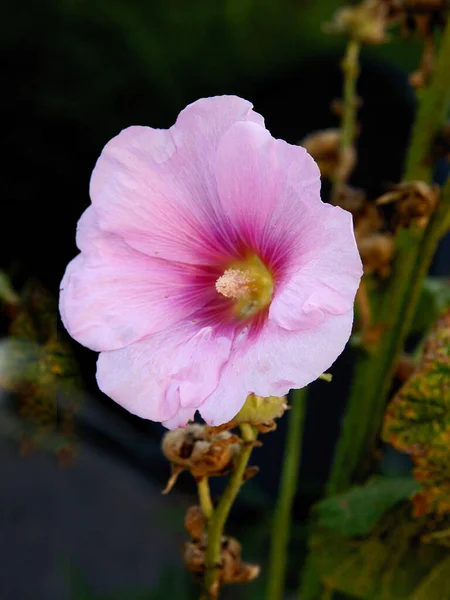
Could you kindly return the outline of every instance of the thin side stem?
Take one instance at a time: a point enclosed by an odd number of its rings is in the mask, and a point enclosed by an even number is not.
[[[356,40],[350,39],[347,45],[346,53],[342,62],[342,68],[344,76],[343,105],[343,113],[341,125],[341,149],[347,149],[353,147],[356,133],[356,120],[358,100],[357,101],[356,86],[357,80],[359,73],[359,63],[360,43]]]
[[[213,504],[211,498],[208,477],[203,477],[197,481],[197,486],[199,499],[202,512],[206,519],[209,520],[212,516],[214,511]]]
[[[241,450],[238,456],[234,470],[231,475],[225,490],[209,522],[208,531],[207,547],[205,561],[206,570],[205,577],[205,598],[212,599],[217,597],[215,590],[217,583],[221,559],[221,545],[224,527],[234,501],[238,493],[243,482],[244,475],[256,437],[256,433],[253,427],[247,424],[240,425],[243,442]]]
[[[298,475],[300,462],[306,406],[306,388],[292,391],[292,408],[288,416],[288,429],[278,498],[275,510],[272,529],[272,539],[269,563],[267,592],[266,596],[267,600],[281,600],[283,597],[285,577],[287,565],[288,546],[292,508],[298,485]]]

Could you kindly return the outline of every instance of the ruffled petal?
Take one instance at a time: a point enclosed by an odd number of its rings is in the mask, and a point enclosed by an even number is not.
[[[229,356],[233,336],[215,335],[211,327],[205,327],[197,331],[185,326],[175,330],[154,335],[118,350],[100,353],[97,365],[97,381],[101,390],[111,398],[130,412],[143,418],[167,423],[172,427],[182,426],[195,410],[216,387],[219,381],[221,371]]]
[[[219,385],[199,408],[199,412],[208,424],[215,426],[228,422],[240,411],[249,393],[253,393],[266,397],[273,395],[282,396],[292,389],[302,388],[318,378],[322,373],[328,369],[342,352],[350,336],[353,319],[353,310],[339,315],[329,315],[315,328],[296,332],[288,331],[269,321],[257,340],[246,337],[245,331],[236,339],[229,359],[222,372]]]
[[[321,229],[314,246],[303,258],[305,263],[277,292],[270,306],[269,318],[287,330],[299,330],[314,327],[323,320],[325,312],[336,315],[348,312],[352,308],[362,274],[362,265],[354,237],[351,214],[339,208],[324,204],[321,210]]]
[[[68,266],[61,284],[60,311],[65,327],[77,341],[94,350],[101,351],[117,349],[171,326],[183,319],[188,319],[190,315],[201,307],[206,298],[196,276],[196,267],[172,263],[149,257],[131,248],[118,236],[102,232],[98,227],[94,210],[90,207],[85,212],[78,223],[77,244],[82,252]]]
[[[175,125],[170,130],[159,130],[146,127],[131,127],[123,131],[106,145],[93,172],[91,182],[91,199],[98,215],[100,227],[106,231],[120,235],[134,248],[151,256],[157,256],[178,261],[200,264],[209,264],[235,248],[230,230],[226,228],[221,205],[218,200],[214,172],[214,159],[217,147],[224,133],[237,121],[251,120],[263,125],[263,118],[251,110],[252,104],[233,95],[200,100],[186,107],[180,114]]]

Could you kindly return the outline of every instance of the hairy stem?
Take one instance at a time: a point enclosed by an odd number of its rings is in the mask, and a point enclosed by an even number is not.
[[[292,508],[298,484],[298,475],[302,445],[304,420],[306,408],[306,388],[292,391],[292,408],[288,416],[288,429],[278,498],[275,511],[272,529],[272,540],[269,563],[268,582],[266,594],[267,600],[281,600],[283,597],[285,576],[287,565],[288,546]]]
[[[240,426],[243,442],[242,447],[236,461],[235,467],[230,477],[226,488],[208,524],[208,532],[207,547],[205,561],[206,570],[205,575],[205,595],[203,597],[208,600],[217,598],[217,585],[221,559],[221,546],[224,527],[234,501],[238,493],[243,482],[243,478],[254,443],[256,439],[256,434],[254,428],[248,424],[244,424]]]

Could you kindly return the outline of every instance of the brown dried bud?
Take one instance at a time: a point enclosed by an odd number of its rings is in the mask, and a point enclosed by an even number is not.
[[[241,546],[238,541],[233,538],[229,537],[224,539],[222,546],[222,564],[221,581],[228,584],[237,583],[246,583],[256,578],[259,574],[260,570],[259,566],[241,562]]]
[[[447,122],[442,128],[437,135],[434,140],[429,162],[433,164],[439,160],[445,158],[450,161],[450,122]]]
[[[184,543],[183,554],[183,559],[189,571],[194,574],[200,575],[204,573],[205,567],[205,556],[206,546],[203,542],[199,541],[193,541]]]
[[[339,98],[334,98],[330,103],[330,108],[331,112],[340,118],[344,117],[343,116],[344,110],[344,105],[343,100]],[[355,98],[356,108],[358,111],[362,107],[363,103],[363,99],[359,96]]]
[[[410,355],[404,353],[400,355],[397,363],[395,373],[395,377],[402,382],[406,381],[414,372],[417,368],[417,361]]]
[[[346,35],[362,43],[371,44],[379,44],[384,43],[389,40],[386,31],[388,24],[388,9],[386,5],[378,0],[367,0],[355,6],[346,6],[337,10],[331,23],[325,25],[325,31],[342,34]]]
[[[241,560],[241,545],[235,538],[223,536],[221,546],[221,559],[218,567],[218,579],[216,589],[209,590],[211,597],[217,597],[219,587],[224,584],[242,583],[246,583],[251,581],[259,575],[260,569],[258,565],[243,563]],[[201,540],[185,543],[183,553],[184,561],[189,571],[195,575],[202,575],[205,570],[205,557],[207,540],[204,535]]]
[[[303,146],[316,161],[323,177],[345,181],[353,169],[356,163],[356,151],[352,148],[348,148],[343,152],[340,147],[341,137],[340,131],[336,129],[328,129],[312,133],[301,140],[299,145]]]
[[[436,28],[442,28],[445,24],[447,19],[450,6],[449,0],[401,0],[401,5],[397,10],[397,15],[402,24],[403,34],[408,35],[412,34],[424,37],[432,36]]]
[[[376,204],[383,205],[391,203],[395,203],[396,210],[394,220],[394,227],[407,227],[414,223],[421,227],[425,227],[428,222],[429,217],[433,214],[439,202],[439,188],[436,186],[431,186],[424,182],[420,181],[414,181],[410,182],[406,182],[393,186],[392,191],[385,194],[377,199]]]
[[[375,273],[383,278],[387,277],[390,273],[391,263],[395,253],[395,244],[393,236],[388,233],[376,233],[363,237],[356,237],[357,243],[364,269],[365,274]]]
[[[198,424],[191,424],[185,428],[167,432],[163,438],[162,451],[171,463],[172,467],[172,475],[163,493],[168,493],[175,483],[178,476],[183,470],[189,470],[196,479],[216,475],[224,475],[231,469],[234,457],[240,446],[240,438],[227,431],[216,432],[213,428]]]
[[[435,46],[434,39],[432,35],[425,36],[425,41],[421,64],[418,70],[409,75],[409,79],[410,85],[416,89],[425,88],[428,83],[434,67],[435,51]]]
[[[201,506],[192,506],[188,508],[185,517],[185,526],[186,530],[193,540],[197,540],[201,538],[203,534],[205,529],[206,523],[205,517],[200,507]]]

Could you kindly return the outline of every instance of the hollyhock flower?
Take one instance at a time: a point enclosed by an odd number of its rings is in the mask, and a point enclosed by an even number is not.
[[[304,149],[273,138],[250,103],[237,97],[225,96],[199,100],[182,110],[174,126],[167,130],[136,126],[126,129],[106,145],[93,171],[90,189],[92,203],[78,222],[77,245],[81,252],[68,266],[61,285],[60,310],[66,330],[80,343],[100,353],[96,377],[101,390],[132,413],[173,428],[187,424],[197,409],[208,424],[219,425],[234,418],[251,392],[261,396],[282,396],[291,388],[302,388],[326,371],[342,351],[351,333],[354,298],[362,272],[349,212],[321,202],[319,168]]]

